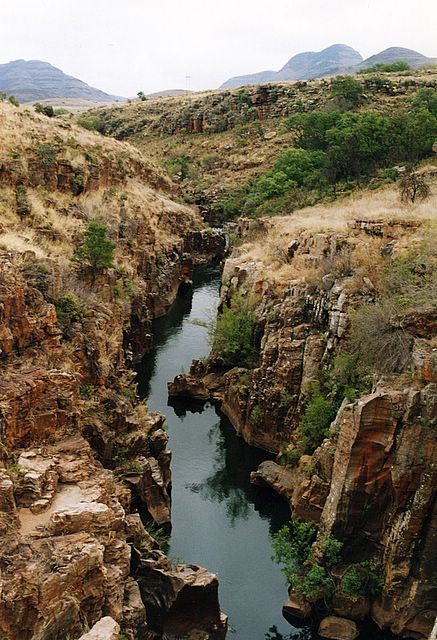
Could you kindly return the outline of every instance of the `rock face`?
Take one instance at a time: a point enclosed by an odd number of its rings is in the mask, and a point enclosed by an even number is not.
[[[171,189],[164,175],[134,149],[31,114],[26,114],[0,103],[0,127],[4,144],[0,153],[0,195],[7,208],[0,211],[0,540],[2,551],[0,571],[0,637],[5,640],[75,640],[86,633],[107,639],[117,634],[118,624],[127,637],[154,635],[134,569],[142,560],[164,573],[172,569],[136,514],[130,514],[132,495],[159,526],[171,527],[170,460],[163,416],[151,413],[137,397],[131,365],[151,348],[152,319],[165,311],[175,298],[180,286],[191,278],[192,267],[220,256],[224,250],[224,236],[205,229],[198,213],[171,200]],[[117,266],[94,272],[85,265],[75,266],[72,250],[83,241],[86,223],[98,215],[105,217],[107,232],[117,245]],[[205,590],[199,583],[192,598],[194,611]],[[15,195],[25,193],[29,205],[24,212]],[[205,585],[212,606],[215,591]],[[17,141],[17,127],[22,129],[24,135]],[[158,602],[165,597],[157,591]]]
[[[143,561],[138,568],[138,577],[142,598],[150,612],[151,618],[158,627],[162,629],[164,637],[174,640],[181,638],[194,639],[198,637],[207,637],[213,640],[221,640],[225,638],[227,627],[227,619],[220,611],[218,607],[218,582],[217,577],[198,565],[177,565],[173,571],[163,570],[147,561]]]
[[[428,638],[437,613],[437,587],[433,568],[437,565],[436,458],[437,375],[435,352],[436,339],[435,308],[424,307],[402,317],[402,324],[412,347],[408,369],[402,374],[386,375],[375,381],[371,392],[354,401],[344,400],[326,438],[312,455],[298,455],[294,465],[287,464],[287,457],[295,451],[298,440],[297,430],[305,401],[306,387],[319,368],[327,367],[344,343],[348,329],[348,309],[374,300],[373,276],[357,277],[352,267],[343,264],[341,273],[333,267],[338,255],[343,260],[347,247],[359,247],[374,230],[372,225],[352,225],[349,237],[338,234],[302,234],[290,243],[292,260],[298,257],[310,268],[322,268],[322,275],[315,284],[296,280],[276,289],[263,279],[260,264],[236,258],[226,262],[224,276],[229,284],[223,290],[223,302],[236,289],[245,294],[250,290],[258,294],[257,319],[261,332],[259,365],[251,371],[233,369],[224,373],[213,356],[208,365],[194,365],[189,375],[169,386],[177,392],[205,397],[207,389],[240,434],[249,443],[278,453],[283,466],[271,461],[264,462],[252,476],[252,482],[273,488],[288,501],[296,518],[318,523],[322,531],[333,535],[344,542],[343,557],[347,564],[375,558],[380,561],[384,586],[381,596],[372,602],[371,615],[378,625],[406,638]],[[338,614],[360,620],[368,614],[371,604],[366,600],[336,599],[333,605]],[[387,246],[387,238],[396,246],[399,231],[389,225],[380,228],[382,249]]]
[[[79,640],[116,640],[119,636],[120,627],[111,617],[106,616],[95,624],[91,630],[86,634],[82,636]]]

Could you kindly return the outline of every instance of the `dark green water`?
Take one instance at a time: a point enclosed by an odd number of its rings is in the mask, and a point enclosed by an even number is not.
[[[193,296],[177,299],[166,315],[154,322],[155,353],[148,355],[139,373],[140,394],[148,397],[149,409],[166,414],[169,425],[169,447],[172,451],[172,530],[169,557],[201,564],[218,575],[220,583],[220,605],[229,617],[229,638],[239,640],[280,639],[281,635],[270,634],[269,629],[275,625],[279,634],[288,635],[293,629],[281,615],[281,605],[287,594],[285,582],[278,566],[271,561],[271,535],[290,518],[287,506],[273,491],[251,486],[248,476],[268,454],[247,445],[237,436],[226,418],[218,415],[212,404],[181,401],[168,406],[167,381],[182,371],[188,371],[193,358],[205,357],[210,349],[206,328],[192,321],[200,320],[207,321],[214,315],[218,299],[219,277],[217,268],[199,270],[195,275]]]
[[[307,627],[299,630],[291,626],[281,615],[282,603],[287,597],[286,584],[278,566],[272,562],[271,536],[291,517],[287,506],[273,491],[252,486],[248,476],[268,454],[245,444],[235,433],[228,420],[210,404],[183,400],[168,404],[167,382],[181,372],[189,370],[192,359],[205,357],[210,351],[207,330],[195,320],[208,321],[214,316],[219,294],[219,276],[217,267],[197,271],[194,276],[194,292],[186,297],[177,299],[165,316],[154,322],[154,351],[146,357],[138,371],[139,393],[148,398],[149,409],[165,414],[169,425],[169,447],[172,451],[172,530],[169,557],[200,564],[219,576],[221,609],[229,616],[228,639],[233,640],[314,640],[320,637]],[[361,630],[361,640],[385,640],[389,637],[373,627]]]

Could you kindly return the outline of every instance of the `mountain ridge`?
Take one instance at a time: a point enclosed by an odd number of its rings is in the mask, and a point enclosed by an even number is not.
[[[429,63],[437,62],[437,58],[430,58],[414,50],[401,47],[390,47],[364,60],[360,53],[348,45],[340,44],[334,44],[318,52],[310,51],[299,53],[291,57],[283,67],[277,71],[263,71],[250,74],[236,76],[228,79],[221,85],[220,89],[239,87],[248,84],[259,84],[265,82],[270,82],[300,80],[305,80],[343,73],[350,74],[379,63],[385,64],[403,60],[413,67],[419,66]]]
[[[13,95],[22,103],[54,98],[72,98],[105,102],[123,101],[123,97],[109,94],[101,90],[91,86],[79,79],[66,74],[60,69],[47,62],[39,60],[29,60],[20,59],[0,64],[0,91]]]

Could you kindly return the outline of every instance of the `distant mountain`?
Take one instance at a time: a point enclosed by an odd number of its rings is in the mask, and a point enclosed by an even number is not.
[[[233,77],[222,84],[220,88],[238,87],[248,84],[256,84],[271,82],[309,79],[345,73],[354,73],[363,68],[367,68],[379,63],[387,64],[401,60],[406,62],[413,67],[418,67],[428,63],[437,63],[437,58],[429,58],[415,51],[400,47],[392,47],[385,50],[364,60],[359,52],[346,45],[335,44],[319,52],[306,52],[295,55],[278,71],[263,71],[258,73]]]
[[[122,97],[108,94],[87,84],[79,79],[65,74],[59,69],[46,62],[35,60],[17,60],[4,64],[0,64],[0,91],[13,95],[21,102],[33,102],[46,99],[63,97],[104,102],[124,101]]]
[[[407,63],[412,67],[418,67],[427,64],[437,62],[437,58],[429,58],[420,53],[410,49],[399,47],[390,47],[381,52],[366,59],[359,66],[359,68],[367,68],[379,64],[388,64],[399,61],[403,61]]]
[[[271,71],[265,71],[254,74],[235,77],[226,81],[220,88],[224,88],[237,87],[246,84],[256,84],[264,82],[308,79],[318,77],[340,73],[345,71],[351,67],[358,65],[363,61],[362,55],[349,46],[341,44],[335,44],[319,52],[306,52],[295,55],[277,72]]]

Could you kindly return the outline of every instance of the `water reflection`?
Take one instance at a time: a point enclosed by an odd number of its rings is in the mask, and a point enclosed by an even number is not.
[[[257,468],[262,461],[271,456],[267,453],[253,447],[249,447],[243,440],[235,436],[235,432],[226,417],[221,415],[220,420],[207,431],[208,441],[214,444],[213,465],[213,473],[199,482],[190,483],[186,485],[189,490],[200,495],[202,499],[225,504],[227,516],[232,527],[237,519],[246,520],[250,511],[250,506],[254,505],[261,517],[270,521],[270,534],[275,533],[289,516],[288,506],[277,496],[267,489],[254,488],[250,481],[250,472]],[[198,412],[205,409],[205,402],[200,402],[193,407],[190,402],[190,410]]]
[[[294,633],[287,634],[285,635],[279,632],[276,625],[273,625],[265,635],[265,640],[312,640],[314,636],[309,628],[306,628]]]

